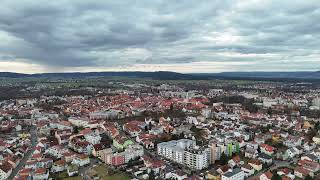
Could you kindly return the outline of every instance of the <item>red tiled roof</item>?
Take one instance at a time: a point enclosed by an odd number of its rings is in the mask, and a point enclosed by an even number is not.
[[[79,132],[79,134],[86,135],[91,133],[93,131],[89,128],[87,128]]]
[[[34,159],[37,159],[42,157],[42,154],[36,154],[32,155],[33,160]]]
[[[23,168],[25,169],[21,169],[19,172],[19,174],[27,174],[25,173],[29,174],[32,170],[31,168]]]
[[[96,151],[98,151],[105,149],[104,148],[102,144],[96,144],[94,145],[93,146]]]
[[[297,167],[293,170],[296,171],[297,171],[305,176],[309,175],[310,171],[302,167]]]
[[[254,159],[250,160],[247,162],[253,164],[257,165],[261,165],[262,164],[260,160]]]
[[[37,174],[45,174],[47,170],[45,169],[47,168],[40,168],[36,169],[34,173]]]
[[[269,179],[272,179],[273,175],[270,171],[267,172],[263,174]]]
[[[12,170],[12,165],[8,162],[4,162],[0,165],[0,169],[5,172],[7,173],[8,172],[11,170]]]
[[[65,160],[57,160],[59,161],[55,161],[54,164],[62,166],[66,164]]]
[[[274,150],[275,148],[269,145],[265,144],[261,144],[260,147],[264,149],[269,152],[275,151]]]
[[[319,163],[307,160],[300,160],[299,159],[298,164],[301,165],[306,168],[313,170],[314,168],[314,170],[318,168],[320,165]]]
[[[159,168],[165,166],[165,165],[164,161],[160,160],[155,160],[154,162],[153,160],[151,167],[154,168]]]

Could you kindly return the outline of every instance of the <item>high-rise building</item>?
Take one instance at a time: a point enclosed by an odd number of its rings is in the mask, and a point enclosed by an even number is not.
[[[320,97],[317,97],[312,100],[312,105],[315,106],[320,107]]]
[[[209,148],[200,148],[196,145],[195,141],[187,139],[179,139],[181,140],[177,140],[166,142],[160,143],[157,145],[157,149],[158,155],[160,155],[175,162],[185,165],[193,169],[203,169],[207,167],[208,167],[210,158],[210,152]]]
[[[210,164],[214,164],[216,160],[220,160],[221,154],[222,154],[222,150],[221,146],[219,146],[216,142],[212,142],[212,144],[211,142],[209,146],[210,150]]]

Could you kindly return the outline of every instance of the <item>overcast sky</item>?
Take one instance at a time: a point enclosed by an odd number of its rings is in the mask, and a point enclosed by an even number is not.
[[[0,11],[0,71],[9,71],[29,73],[44,72],[97,71],[155,71],[200,72],[244,71],[309,71],[320,70],[320,5],[319,0],[228,0],[170,0],[164,1],[156,0],[13,0],[1,0]]]

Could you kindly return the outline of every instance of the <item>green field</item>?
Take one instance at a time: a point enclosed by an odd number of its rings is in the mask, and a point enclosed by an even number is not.
[[[109,168],[108,167],[108,166],[103,164],[103,165],[98,166],[94,168],[93,169],[102,180],[130,180],[131,178],[129,176],[122,172],[115,172]]]
[[[104,180],[130,180],[130,177],[126,176],[128,175],[120,174],[114,174],[116,175],[102,177],[101,179]]]

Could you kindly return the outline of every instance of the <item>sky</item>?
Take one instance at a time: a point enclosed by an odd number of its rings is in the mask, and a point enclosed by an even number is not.
[[[194,72],[199,73],[238,71],[320,71],[320,0],[314,0],[184,0],[40,0],[1,0],[0,11],[0,71],[27,73],[52,72],[124,71],[172,71],[186,73]]]

